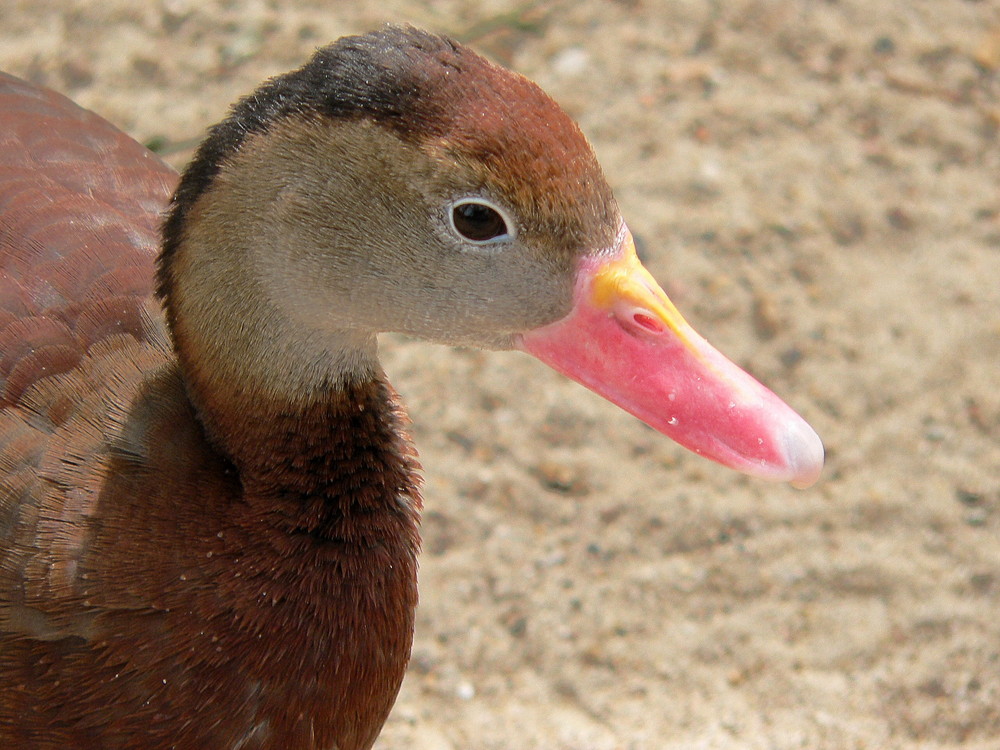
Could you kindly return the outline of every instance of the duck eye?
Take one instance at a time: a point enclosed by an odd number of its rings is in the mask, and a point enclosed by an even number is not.
[[[463,201],[453,207],[451,217],[454,228],[461,236],[471,241],[482,243],[506,237],[509,233],[506,221],[498,210],[486,203],[478,201]]]

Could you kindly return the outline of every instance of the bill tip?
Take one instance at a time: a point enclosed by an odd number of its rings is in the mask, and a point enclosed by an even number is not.
[[[785,444],[785,450],[791,478],[789,481],[792,486],[799,489],[805,489],[815,484],[821,474],[825,458],[825,452],[823,444],[817,433],[804,420],[799,420],[789,432],[786,437]]]

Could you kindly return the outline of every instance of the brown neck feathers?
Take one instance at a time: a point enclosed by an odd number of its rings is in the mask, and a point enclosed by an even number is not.
[[[327,390],[319,399],[307,403],[249,402],[241,396],[230,397],[223,403],[201,404],[210,408],[210,436],[234,464],[240,476],[247,500],[271,506],[270,521],[285,533],[310,535],[319,543],[361,542],[367,534],[381,530],[365,530],[355,522],[383,515],[399,524],[399,544],[415,551],[418,542],[416,527],[420,506],[417,456],[403,428],[406,420],[392,388],[381,376]]]
[[[302,407],[230,401],[225,410],[214,409],[214,433],[238,471],[243,488],[242,502],[232,509],[231,523],[243,529],[241,552],[267,580],[266,592],[286,606],[257,609],[253,618],[275,618],[257,625],[275,641],[274,652],[261,650],[248,668],[267,689],[269,705],[264,711],[273,747],[367,750],[374,741],[393,704],[409,658],[417,599],[416,578],[420,500],[417,459],[403,430],[404,419],[390,386],[381,378],[329,390],[326,398]]]

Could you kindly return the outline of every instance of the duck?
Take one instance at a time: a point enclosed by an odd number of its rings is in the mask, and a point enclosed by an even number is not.
[[[210,130],[182,176],[109,123],[55,93],[6,75],[0,77],[0,600],[0,746],[16,749],[363,750],[372,747],[394,703],[410,655],[417,597],[421,474],[403,406],[378,361],[378,334],[395,332],[446,345],[527,352],[702,456],[751,475],[805,487],[817,481],[824,460],[821,439],[795,411],[697,335],[636,256],[634,241],[591,147],[573,120],[535,84],[446,37],[409,27],[389,26],[321,47],[301,68],[265,81]]]

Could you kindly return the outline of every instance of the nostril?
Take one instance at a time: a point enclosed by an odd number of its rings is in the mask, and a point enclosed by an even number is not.
[[[635,312],[632,317],[634,322],[642,328],[651,333],[658,334],[663,332],[664,328],[663,324],[650,314],[643,312]]]
[[[612,314],[623,330],[632,336],[647,339],[651,337],[658,338],[668,330],[668,322],[644,305],[626,304],[615,305]]]

